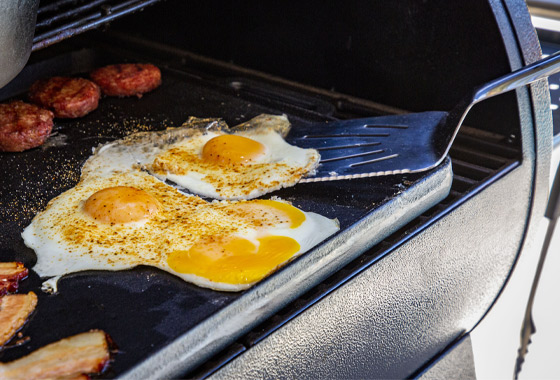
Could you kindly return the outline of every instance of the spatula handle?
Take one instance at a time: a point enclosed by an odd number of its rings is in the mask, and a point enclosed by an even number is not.
[[[545,58],[535,62],[520,69],[489,82],[483,85],[476,90],[472,100],[472,104],[476,103],[483,100],[527,85],[539,79],[547,77],[560,71],[560,51]]]

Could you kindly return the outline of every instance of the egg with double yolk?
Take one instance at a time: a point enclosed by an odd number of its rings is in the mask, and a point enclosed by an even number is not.
[[[322,235],[329,235],[337,231],[338,227],[336,221],[326,219],[316,214],[303,211],[285,202],[278,200],[254,200],[219,205],[229,218],[246,221],[251,227],[251,234],[218,235],[205,237],[186,250],[172,252],[168,258],[169,265],[177,272],[205,278],[216,283],[221,283],[221,287],[241,287],[250,286],[300,254],[308,250],[320,241]]]

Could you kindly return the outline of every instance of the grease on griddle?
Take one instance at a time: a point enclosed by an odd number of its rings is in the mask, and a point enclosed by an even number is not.
[[[36,214],[44,208],[50,199],[75,185],[79,179],[81,163],[72,158],[56,154],[44,154],[42,165],[35,165],[33,162],[27,165],[17,164],[10,170],[19,177],[14,182],[10,189],[10,193],[0,197],[0,220],[16,223],[19,227],[24,227]],[[4,199],[9,200],[9,204],[4,204]]]

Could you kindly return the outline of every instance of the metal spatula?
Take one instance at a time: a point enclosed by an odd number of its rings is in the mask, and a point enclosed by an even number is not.
[[[291,143],[301,147],[318,149],[321,155],[321,162],[314,177],[303,178],[300,182],[311,182],[419,172],[433,168],[443,161],[448,152],[455,137],[467,114],[473,105],[483,100],[529,84],[560,71],[560,52],[545,58],[476,88],[449,112],[428,112],[336,121],[310,125],[300,128],[293,128],[287,139]]]

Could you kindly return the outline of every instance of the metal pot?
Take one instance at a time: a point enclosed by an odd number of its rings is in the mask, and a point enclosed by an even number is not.
[[[31,52],[32,45],[35,28],[39,0],[0,0],[0,87],[2,87],[10,81],[19,73],[26,63]]]

